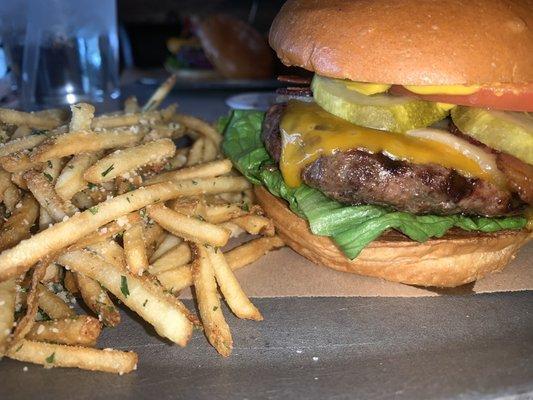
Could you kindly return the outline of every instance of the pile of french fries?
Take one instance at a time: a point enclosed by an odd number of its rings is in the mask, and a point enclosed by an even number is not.
[[[187,345],[195,326],[202,329],[209,341],[222,356],[229,356],[233,346],[231,333],[222,312],[219,291],[236,317],[260,321],[262,316],[240,287],[233,271],[257,260],[270,250],[284,245],[275,234],[272,223],[253,202],[253,193],[247,180],[233,172],[231,163],[220,154],[221,135],[211,125],[194,117],[176,113],[176,105],[157,109],[175,81],[171,77],[154,94],[142,109],[135,98],[127,99],[123,112],[94,117],[94,106],[82,103],[71,106],[71,112],[52,110],[29,113],[0,108],[0,136],[5,140],[0,149],[0,355],[49,367],[71,367],[124,374],[136,369],[138,358],[134,352],[94,348],[103,327],[117,327],[121,320],[117,302],[131,309],[152,326],[159,335],[181,346]],[[179,292],[193,285],[198,305],[199,319],[178,298]],[[244,232],[260,236],[228,251],[223,251],[230,239]],[[93,315],[79,315],[71,305],[78,298]],[[187,136],[189,146],[176,148],[175,142]]]

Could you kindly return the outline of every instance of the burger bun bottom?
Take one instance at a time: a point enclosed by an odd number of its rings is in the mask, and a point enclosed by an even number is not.
[[[262,187],[256,187],[255,192],[258,202],[266,213],[274,222],[278,235],[294,250],[314,263],[326,266],[341,271],[382,278],[386,280],[413,285],[440,287],[453,287],[465,284],[481,278],[490,273],[502,270],[512,259],[520,247],[524,245],[532,236],[528,230],[512,231],[508,230],[492,233],[467,232],[459,229],[452,229],[442,238],[432,239],[422,243],[416,242],[397,232],[392,230],[384,234],[367,246],[355,260],[348,259],[330,238],[312,234],[306,221],[290,211],[285,202],[274,196]]]

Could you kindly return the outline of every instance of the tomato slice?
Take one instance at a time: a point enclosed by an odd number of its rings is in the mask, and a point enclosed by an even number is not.
[[[394,94],[415,97],[429,101],[436,102],[440,102],[468,106],[501,110],[529,112],[533,112],[533,83],[508,85],[502,84],[495,87],[481,87],[477,92],[467,95],[420,95],[412,92],[400,85],[395,85],[391,87],[390,92]]]

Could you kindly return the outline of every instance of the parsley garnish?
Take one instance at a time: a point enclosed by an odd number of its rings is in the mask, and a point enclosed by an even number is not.
[[[43,174],[49,182],[52,182],[53,181],[53,177],[49,174],[45,172],[43,172]]]
[[[114,164],[112,164],[112,165],[108,167],[105,171],[100,174],[104,177],[110,172],[114,169]]]
[[[129,202],[127,203],[131,203],[130,198],[128,197],[126,197],[126,200]]]
[[[214,306],[213,308],[213,312],[217,311],[218,310],[218,306]]]
[[[50,355],[50,356],[45,359],[46,362],[50,364],[53,363],[54,363],[55,359],[55,352]]]
[[[246,212],[249,212],[249,205],[247,203],[243,203],[241,207],[242,210]]]
[[[143,304],[143,307],[145,307],[148,301],[148,299],[146,299]]]
[[[34,130],[36,129],[32,130],[30,134],[33,135],[42,135],[46,134],[46,130]]]
[[[129,290],[126,276],[121,276],[121,282],[120,289],[122,293],[125,297],[128,297],[130,294]]]
[[[24,344],[20,344],[15,351],[16,352],[20,351],[22,349],[23,345]]]
[[[49,168],[53,168],[53,165],[50,159],[49,161],[48,159],[47,164]]]
[[[88,209],[94,216],[97,212],[98,214],[98,207],[96,206],[92,206],[94,207],[91,207]]]
[[[93,190],[97,188],[98,186],[96,184],[92,183],[88,183],[88,188],[91,190]]]
[[[197,181],[193,180],[192,179],[192,184],[195,185],[199,184],[198,183]]]

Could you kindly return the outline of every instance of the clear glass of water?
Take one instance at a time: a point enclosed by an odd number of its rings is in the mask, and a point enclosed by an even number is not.
[[[98,102],[117,98],[119,93],[118,55],[119,51],[115,0],[20,0],[16,1],[1,1],[0,16],[3,21],[10,21],[2,26],[0,33],[6,54],[20,97],[22,105],[27,108],[34,108],[76,103],[81,101]]]

